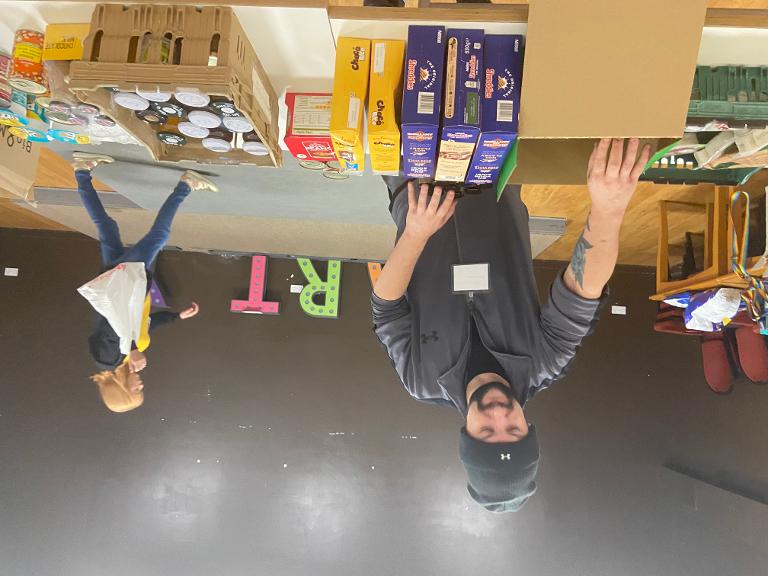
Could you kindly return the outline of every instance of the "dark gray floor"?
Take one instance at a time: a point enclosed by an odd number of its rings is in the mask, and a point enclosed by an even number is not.
[[[768,563],[768,507],[666,469],[664,463],[682,462],[716,479],[718,474],[759,492],[768,479],[768,388],[742,384],[728,397],[715,397],[703,384],[697,340],[651,333],[653,275],[627,269],[616,274],[611,301],[629,306],[629,316],[606,316],[582,351],[569,377],[529,404],[530,419],[537,424],[542,450],[538,495],[519,514],[495,516],[481,510],[467,497],[456,449],[459,420],[449,409],[424,406],[407,397],[370,329],[367,276],[363,265],[344,264],[340,320],[306,318],[287,288],[300,274],[295,262],[270,260],[269,290],[284,306],[280,317],[230,315],[228,300],[245,295],[250,262],[171,252],[162,255],[158,271],[177,306],[195,297],[202,305],[201,317],[156,334],[150,353],[145,406],[133,413],[113,416],[102,407],[87,377],[91,368],[85,344],[93,313],[73,289],[99,272],[95,242],[77,235],[0,230],[0,266],[19,266],[19,278],[0,278],[0,571],[1,576],[221,576],[529,574],[539,576],[765,576]],[[552,278],[556,269],[546,266],[537,269],[542,286]]]

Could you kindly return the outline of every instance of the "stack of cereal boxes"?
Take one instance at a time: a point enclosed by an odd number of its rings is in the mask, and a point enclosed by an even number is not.
[[[334,87],[331,108],[330,133],[334,149],[345,173],[361,175],[365,167],[364,124],[367,124],[367,137],[373,172],[387,174],[398,174],[400,169],[400,135],[398,120],[403,71],[404,42],[397,40],[373,40],[341,37],[337,46]],[[368,99],[367,123],[363,122],[365,115],[366,95]]]
[[[496,181],[505,158],[517,136],[520,101],[523,48],[523,36],[515,35],[489,35],[485,37],[484,60],[484,75],[482,85],[481,132],[465,182],[479,185],[492,184]]]

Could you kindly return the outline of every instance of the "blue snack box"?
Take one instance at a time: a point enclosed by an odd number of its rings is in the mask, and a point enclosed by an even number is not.
[[[443,126],[435,176],[436,181],[463,182],[467,173],[480,132],[481,124],[481,93],[484,71],[482,65],[484,31],[474,29],[448,29],[446,36],[447,55],[444,83],[445,97],[443,103]]]
[[[505,158],[517,137],[520,100],[524,36],[519,35],[487,35],[485,39],[484,58],[484,74],[482,94],[481,123],[481,132],[469,170],[466,181],[475,184],[491,184],[495,182]]]
[[[409,26],[405,63],[405,74],[403,86],[403,102],[401,116],[402,127],[403,169],[406,176],[416,178],[433,178],[437,150],[444,67],[445,28],[441,26]]]

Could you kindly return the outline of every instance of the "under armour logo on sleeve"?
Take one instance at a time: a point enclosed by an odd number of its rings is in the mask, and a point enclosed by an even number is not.
[[[435,342],[439,340],[439,338],[436,331],[433,330],[431,334],[429,335],[422,333],[421,336],[421,341],[424,345],[425,344],[430,340],[435,341]]]
[[[506,460],[511,460],[511,454],[509,453],[504,453],[500,454],[501,461]]]

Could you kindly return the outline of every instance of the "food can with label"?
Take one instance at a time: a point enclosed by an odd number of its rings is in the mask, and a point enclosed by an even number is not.
[[[164,114],[169,117],[183,118],[187,112],[183,106],[173,102],[152,102],[151,108]]]
[[[195,88],[178,88],[174,94],[176,100],[183,105],[195,108],[203,108],[209,105],[210,99],[208,95]]]
[[[143,110],[134,112],[136,117],[148,124],[153,125],[160,125],[166,123],[167,119],[167,116],[161,112],[154,110],[150,108],[150,109]]]
[[[99,126],[106,127],[110,128],[115,126],[116,122],[110,117],[105,115],[100,115],[93,118],[92,123]]]
[[[132,92],[114,92],[112,98],[114,103],[122,107],[135,111],[146,110],[149,106],[149,101],[146,99]]]
[[[191,122],[184,121],[179,123],[177,127],[179,131],[184,135],[193,138],[201,139],[209,136],[209,129],[204,127],[199,126]]]
[[[51,141],[47,134],[38,130],[24,126],[13,126],[8,129],[9,133],[23,140],[40,143],[45,143]]]
[[[42,94],[47,91],[42,56],[44,44],[44,34],[38,31],[27,29],[20,29],[15,32],[12,59],[12,67],[9,77],[9,83],[13,88],[34,94]]]
[[[176,146],[183,146],[187,144],[187,138],[181,134],[167,131],[158,132],[157,136],[159,140],[165,144]]]
[[[0,108],[6,108],[10,107],[11,101],[11,96],[12,88],[9,83],[9,78],[11,70],[11,59],[9,55],[3,52],[0,52]]]
[[[172,93],[159,90],[159,88],[155,90],[141,90],[137,89],[136,94],[152,102],[166,102],[170,100],[172,96]]]
[[[208,137],[203,139],[202,142],[203,147],[214,152],[221,153],[225,153],[230,151],[232,147],[233,134],[223,129],[220,128],[211,130]]]
[[[218,127],[221,125],[222,119],[218,115],[211,111],[207,110],[193,110],[188,113],[188,120],[192,123],[204,128],[213,129]]]

